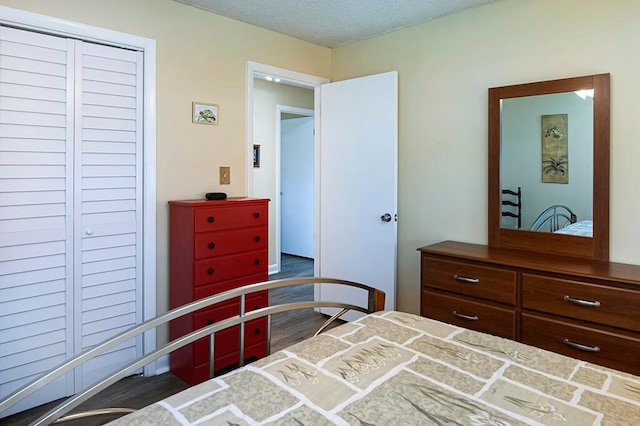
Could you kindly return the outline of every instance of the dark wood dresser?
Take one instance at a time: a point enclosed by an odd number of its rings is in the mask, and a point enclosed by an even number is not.
[[[421,315],[468,328],[512,339],[597,364],[640,375],[640,266],[587,260],[518,250],[493,248],[482,245],[446,241],[421,248]]]
[[[199,200],[170,201],[169,255],[170,259],[170,309],[196,300],[241,286],[268,280],[268,199],[240,198],[231,198],[226,200],[207,201]],[[205,338],[172,353],[170,359],[171,372],[192,386],[209,378],[209,339]],[[174,339],[203,326],[239,314],[239,297],[170,322],[170,338]],[[214,358],[215,372],[239,363],[239,325],[216,334]],[[247,322],[245,329],[245,360],[266,356],[266,318]],[[246,311],[268,306],[268,292],[252,293],[246,300]]]

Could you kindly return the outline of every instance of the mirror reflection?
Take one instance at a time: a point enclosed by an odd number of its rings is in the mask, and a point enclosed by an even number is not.
[[[591,237],[593,233],[593,116],[593,90],[589,91],[569,92],[502,99],[500,103],[500,136],[501,142],[500,169],[502,200],[500,227],[504,229],[519,229]]]

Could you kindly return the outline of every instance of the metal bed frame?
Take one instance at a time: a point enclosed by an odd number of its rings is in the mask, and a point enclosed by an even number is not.
[[[38,390],[91,359],[132,338],[182,316],[236,297],[240,297],[240,311],[238,315],[201,328],[171,341],[159,348],[149,353],[65,400],[35,421],[33,425],[48,425],[56,422],[107,414],[127,414],[136,410],[125,408],[101,409],[64,416],[71,410],[124,377],[131,375],[147,364],[173,351],[209,335],[210,346],[209,375],[213,378],[214,368],[213,364],[215,340],[215,333],[238,324],[240,332],[239,366],[244,365],[244,346],[245,322],[267,316],[267,356],[271,351],[271,316],[278,313],[308,308],[337,308],[341,310],[327,320],[314,335],[318,335],[332,323],[350,310],[367,313],[384,310],[385,293],[372,287],[355,282],[330,278],[314,277],[310,278],[295,278],[269,281],[245,286],[201,299],[182,306],[133,327],[71,358],[40,377],[0,400],[0,412],[4,411]],[[245,311],[246,295],[254,292],[301,284],[319,284],[338,285],[359,288],[367,292],[366,307],[331,301],[313,301],[292,303],[269,306],[248,312]]]
[[[566,205],[552,205],[546,209],[536,218],[531,227],[531,231],[543,231],[543,229],[547,224],[549,227],[549,231],[554,232],[564,227],[577,221],[577,217]]]

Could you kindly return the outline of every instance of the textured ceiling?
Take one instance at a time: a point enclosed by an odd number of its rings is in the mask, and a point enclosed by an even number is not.
[[[466,9],[491,3],[498,0],[174,0],[240,21],[289,35],[316,44],[329,47],[336,47],[431,20]]]

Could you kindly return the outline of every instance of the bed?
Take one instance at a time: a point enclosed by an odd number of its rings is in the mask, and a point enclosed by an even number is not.
[[[538,424],[595,425],[636,425],[640,416],[640,377],[598,366],[509,340],[473,331],[410,314],[393,311],[377,311],[328,331],[219,377],[210,380],[116,420],[113,425],[161,425],[333,424],[372,425],[409,424],[505,425]]]
[[[215,378],[118,420],[113,425],[167,424],[351,424],[355,425],[428,424],[500,425],[539,424],[595,425],[600,424],[633,425],[640,419],[640,378],[511,341],[401,312],[379,312],[341,326],[221,377]]]

